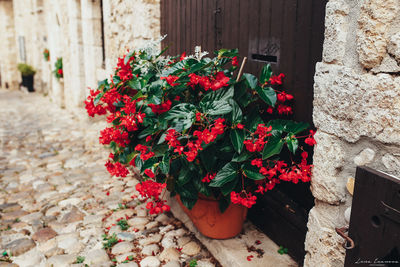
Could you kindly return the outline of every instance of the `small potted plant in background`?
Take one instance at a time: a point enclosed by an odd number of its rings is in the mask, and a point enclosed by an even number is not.
[[[55,63],[55,70],[53,72],[56,78],[60,81],[61,78],[63,78],[63,66],[62,57],[56,59],[58,60]]]
[[[50,53],[48,49],[46,49],[48,48],[44,49],[43,54],[45,61],[49,61],[50,59]]]
[[[34,92],[34,88],[33,86],[34,80],[34,76],[36,72],[36,71],[33,67],[29,65],[24,63],[20,63],[17,67],[20,72],[21,72],[22,82],[21,84],[27,88],[29,92]]]

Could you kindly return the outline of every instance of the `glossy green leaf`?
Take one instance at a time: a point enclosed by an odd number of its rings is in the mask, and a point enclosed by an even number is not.
[[[251,163],[246,163],[242,165],[242,169],[246,177],[247,177],[254,180],[261,180],[265,178],[265,176],[259,173],[259,168],[250,164]]]
[[[168,153],[165,153],[163,157],[161,162],[159,163],[159,167],[162,173],[167,174],[169,173],[170,167],[170,157]]]
[[[226,196],[230,194],[234,189],[236,186],[238,182],[238,179],[236,178],[231,181],[225,184],[221,187],[221,191],[224,196]]]
[[[235,153],[232,159],[232,162],[242,162],[247,160],[252,157],[252,154],[250,152],[246,151],[242,151],[242,153],[238,154],[239,153]]]
[[[276,93],[271,87],[262,88],[258,86],[257,86],[256,90],[261,99],[266,103],[271,106],[274,106],[276,102],[277,98]]]
[[[212,187],[220,187],[236,178],[237,173],[238,169],[238,165],[235,163],[229,162],[231,163],[228,163],[218,172],[216,176],[209,185]]]
[[[275,134],[277,135],[273,135],[269,137],[268,141],[265,145],[262,154],[262,158],[265,159],[280,153],[282,149],[284,143],[279,133]]]
[[[255,89],[257,87],[258,81],[257,77],[253,75],[248,73],[244,73],[243,76],[247,82],[248,86],[252,89]]]
[[[290,151],[294,154],[295,154],[298,147],[298,140],[293,136],[295,135],[292,134],[288,135],[285,139],[287,146],[289,150]]]
[[[261,72],[260,79],[260,83],[263,84],[269,81],[272,75],[272,70],[270,64],[268,64],[264,66]]]
[[[236,129],[235,129],[230,132],[230,138],[233,146],[235,150],[240,154],[243,148],[243,142],[245,138],[245,134],[244,130]]]

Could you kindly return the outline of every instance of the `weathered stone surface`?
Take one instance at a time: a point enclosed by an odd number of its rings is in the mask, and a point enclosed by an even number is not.
[[[151,255],[155,255],[159,253],[160,249],[158,245],[156,244],[152,244],[144,246],[141,252],[143,252],[141,253],[147,256]]]
[[[150,244],[157,243],[161,240],[162,236],[161,234],[155,234],[153,235],[143,239],[139,240],[139,244],[143,246]]]
[[[36,232],[32,237],[33,240],[39,242],[44,242],[50,239],[51,239],[57,235],[57,234],[52,228],[46,227],[47,228],[43,228]]]
[[[180,256],[180,254],[177,249],[171,247],[171,248],[164,249],[160,255],[160,257],[159,257],[161,261],[178,261]]]
[[[200,247],[196,242],[192,241],[184,245],[182,249],[182,253],[186,254],[187,255],[192,256],[196,255],[200,252],[201,248]]]
[[[8,253],[10,255],[17,256],[22,254],[35,247],[35,243],[32,239],[26,238],[22,238],[13,241],[5,245],[5,249]]]
[[[117,244],[112,248],[112,254],[117,255],[127,253],[133,250],[134,248],[133,243],[129,242],[121,242]]]
[[[97,249],[88,252],[85,257],[85,263],[90,265],[104,263],[109,261],[109,258],[107,254],[104,249]]]
[[[143,267],[158,267],[160,266],[160,262],[157,257],[151,256],[149,256],[145,258],[140,262],[140,266]]]
[[[131,226],[140,230],[142,230],[146,227],[144,226],[150,221],[145,217],[135,217],[133,218],[128,220],[128,224]]]
[[[347,180],[345,176],[340,173],[345,164],[346,152],[346,146],[342,141],[333,135],[327,134],[322,131],[318,131],[315,137],[317,144],[314,151],[314,166],[311,186],[311,190],[315,198],[334,204],[344,201],[346,195],[345,186]]]
[[[64,215],[62,219],[61,218],[61,223],[70,223],[79,221],[83,220],[84,216],[84,214],[77,209],[79,208],[73,207],[71,210],[71,211]]]
[[[346,141],[353,142],[359,140],[361,136],[365,136],[376,139],[385,143],[400,144],[400,123],[399,119],[400,115],[400,78],[391,76],[387,74],[380,74],[376,75],[368,74],[357,74],[350,68],[318,63],[316,69],[315,79],[314,108],[313,117],[315,125],[321,130],[345,139]]]
[[[390,154],[385,154],[382,158],[382,162],[384,166],[385,166],[387,170],[393,173],[399,174],[400,172],[400,157],[396,157]]]
[[[360,62],[365,68],[369,69],[379,65],[386,54],[387,48],[387,38],[386,34],[390,25],[399,12],[400,6],[397,0],[367,0],[362,5],[358,21],[359,27],[357,33],[357,50],[359,54],[359,58]]]
[[[36,249],[38,248],[33,248],[27,252],[17,257],[14,257],[12,261],[20,266],[39,266],[45,262],[45,257],[41,252]]]
[[[4,213],[16,211],[21,209],[21,206],[17,203],[5,203],[1,205],[0,206],[0,211]]]
[[[372,162],[375,156],[375,151],[369,148],[366,148],[357,155],[354,159],[354,163],[359,166],[362,166]]]
[[[394,56],[398,63],[399,62],[400,64],[400,33],[396,33],[391,36],[389,41],[388,50],[389,53]]]
[[[68,267],[74,262],[75,262],[77,256],[73,254],[69,255],[65,254],[67,255],[56,255],[49,258],[46,263],[46,267],[56,267],[54,266],[61,267]]]
[[[323,61],[329,63],[342,64],[345,56],[347,39],[347,34],[349,29],[348,22],[349,7],[345,0],[335,0],[333,1],[329,1],[326,7],[325,32],[325,39],[323,49]]]
[[[28,214],[29,213],[23,210],[14,210],[16,211],[9,212],[2,214],[2,219],[5,220],[15,220],[20,218]]]
[[[337,225],[345,225],[342,208],[338,206],[329,206],[328,204],[319,203],[309,212],[309,220],[307,226],[309,230],[306,237],[305,246],[306,254],[304,266],[324,266],[328,267],[335,266],[344,266],[344,259],[345,251],[342,246],[343,240],[336,232],[334,228]]]

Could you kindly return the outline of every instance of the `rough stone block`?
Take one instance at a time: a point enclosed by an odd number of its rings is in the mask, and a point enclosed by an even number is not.
[[[345,144],[339,138],[325,133],[321,131],[317,131],[315,137],[317,144],[315,147],[313,160],[314,166],[311,184],[311,190],[315,198],[333,204],[337,204],[345,200],[346,192],[345,187],[347,178],[340,174],[346,162],[345,160],[348,155],[346,155]]]
[[[348,20],[349,8],[346,2],[342,0],[337,0],[335,1],[329,1],[326,7],[325,28],[325,37],[323,51],[323,61],[329,63],[342,64],[345,54],[346,50],[346,41],[348,30]]]
[[[326,132],[343,138],[349,142],[355,142],[364,136],[373,138],[385,143],[394,144],[400,144],[400,78],[385,74],[379,74],[377,75],[356,73],[353,69],[341,66],[318,63],[316,67],[314,90],[314,108],[313,117],[316,127]]]

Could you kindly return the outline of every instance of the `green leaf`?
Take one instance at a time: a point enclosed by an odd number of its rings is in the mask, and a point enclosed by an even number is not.
[[[245,134],[244,130],[236,129],[235,129],[230,132],[230,138],[233,146],[235,150],[240,154],[243,148],[243,142],[245,138]]]
[[[177,182],[179,185],[183,185],[187,183],[191,180],[192,176],[192,174],[189,169],[190,168],[182,168],[177,179]]]
[[[270,64],[268,64],[264,66],[261,72],[260,79],[260,83],[263,84],[269,81],[272,75],[272,70]]]
[[[249,163],[246,163],[242,165],[242,169],[246,177],[247,177],[254,180],[261,180],[265,178],[264,175],[263,175],[259,173],[259,169],[255,166],[254,166]]]
[[[262,158],[265,159],[266,159],[272,156],[280,153],[282,149],[284,142],[282,141],[280,132],[278,133],[274,132],[276,133],[269,137],[268,141],[265,145],[262,154]]]
[[[252,155],[251,153],[247,151],[243,151],[243,152],[239,154],[237,153],[235,153],[232,159],[232,162],[241,162],[245,161],[253,156]]]
[[[193,123],[195,119],[195,116],[196,108],[194,105],[187,103],[182,103],[173,107],[172,109],[165,113],[160,118],[160,120],[164,119],[167,120],[171,120],[173,128],[177,129],[182,128],[182,130],[189,129]]]
[[[93,102],[95,106],[99,103],[100,99],[103,97],[104,93],[100,92],[95,98]]]
[[[229,103],[231,104],[232,108],[232,119],[231,117],[232,123],[236,124],[242,121],[243,117],[242,110],[241,110],[239,105],[234,100],[230,100]]]
[[[135,151],[131,153],[127,156],[127,163],[131,162],[131,161],[134,157],[138,155],[138,153],[139,152]]]
[[[230,197],[222,197],[221,199],[220,197],[219,204],[219,208],[222,213],[226,211],[226,210],[229,206],[231,202],[230,199]]]
[[[150,135],[151,135],[157,131],[157,129],[155,124],[151,125],[153,126],[150,126],[139,133],[137,137],[140,139],[142,139]]]
[[[222,186],[221,189],[222,194],[225,196],[229,195],[234,189],[236,186],[238,182],[238,179],[235,179],[231,181]]]
[[[194,185],[198,191],[199,192],[204,195],[209,196],[211,195],[211,191],[209,187],[204,183],[201,181],[200,177],[196,177],[198,178],[192,180]]]
[[[238,165],[235,163],[229,162],[231,163],[228,163],[218,172],[216,176],[209,185],[209,186],[214,187],[220,187],[236,178],[238,169]]]
[[[127,85],[133,89],[138,90],[142,89],[142,86],[139,80],[137,79],[133,80],[131,80],[127,82]]]
[[[183,197],[182,195],[180,196],[182,204],[187,208],[190,210],[192,209],[197,201],[197,199]]]
[[[291,135],[288,135],[285,139],[287,146],[289,150],[290,151],[294,154],[295,154],[298,147],[298,141],[294,136],[294,134],[289,134]]]
[[[258,83],[258,81],[257,77],[253,75],[248,73],[244,73],[243,76],[247,82],[248,86],[252,89],[255,89]]]
[[[140,169],[141,173],[142,172],[147,169],[151,168],[155,165],[154,164],[158,162],[158,159],[154,157],[152,158],[151,158],[144,162]]]
[[[297,134],[309,128],[309,124],[304,122],[296,122],[289,120],[283,120],[279,119],[277,120],[273,120],[268,122],[268,126],[273,126],[271,127],[275,130],[283,131],[288,133]]]
[[[167,174],[169,173],[170,167],[170,157],[168,153],[165,153],[163,157],[161,163],[160,161],[159,167],[162,173]]]
[[[234,92],[234,87],[232,86],[228,88],[219,89],[221,90],[213,91],[211,92],[206,94],[200,102],[200,105],[205,105],[205,103],[210,102],[212,102],[222,100],[228,101],[229,99],[233,98]]]
[[[219,100],[219,101],[208,102],[205,104],[203,103],[202,107],[201,105],[202,111],[202,112],[207,114],[211,116],[223,115],[231,112],[232,111],[232,107],[231,106],[227,101],[223,100]]]
[[[277,98],[276,93],[271,87],[262,88],[258,86],[257,86],[256,90],[261,99],[266,103],[271,106],[274,106],[276,102]]]

